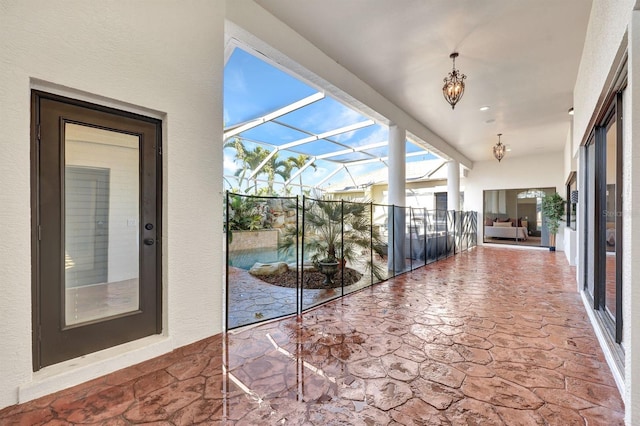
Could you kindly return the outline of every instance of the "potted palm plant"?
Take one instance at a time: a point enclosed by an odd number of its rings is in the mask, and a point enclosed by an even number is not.
[[[348,262],[354,264],[363,259],[362,253],[371,249],[382,257],[384,244],[381,239],[377,227],[371,227],[369,211],[370,205],[365,203],[342,202],[338,200],[313,200],[307,199],[304,212],[304,246],[305,256],[327,277],[325,284],[331,283],[331,277],[343,266]],[[294,226],[285,229],[280,247],[282,250],[289,251],[295,248],[297,238],[301,238],[302,232],[297,234]],[[368,258],[363,263],[366,269],[380,279],[384,275],[381,266],[374,263]]]
[[[565,200],[556,192],[552,195],[547,194],[542,200],[542,212],[545,218],[549,232],[549,247],[550,251],[555,251],[556,235],[558,231],[560,222],[564,216],[565,212]]]

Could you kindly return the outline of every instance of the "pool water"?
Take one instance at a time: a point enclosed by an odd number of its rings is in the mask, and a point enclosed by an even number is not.
[[[228,253],[228,265],[236,267],[246,270],[249,270],[256,262],[263,263],[286,262],[288,263],[295,262],[295,255],[286,256],[284,253],[279,253],[277,249],[269,248],[261,248],[263,249],[233,251]]]

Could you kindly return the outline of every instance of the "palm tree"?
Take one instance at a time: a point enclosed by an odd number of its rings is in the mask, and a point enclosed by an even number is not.
[[[285,169],[287,177],[285,180],[286,181],[291,177],[293,170],[297,169],[301,169],[310,159],[309,155],[300,154],[296,157],[292,156],[288,157],[285,161]],[[302,194],[302,174],[298,176],[299,180],[300,194]],[[312,163],[310,166],[316,170],[317,168],[316,164]],[[291,192],[287,188],[287,193]]]
[[[238,189],[242,188],[245,177],[247,170],[245,161],[246,155],[246,149],[242,140],[240,137],[237,136],[230,140],[224,143],[223,147],[224,149],[229,148],[233,149],[235,152],[234,160],[242,162],[242,167],[236,170],[234,176],[238,177]]]
[[[234,137],[233,140],[229,141],[224,144],[224,148],[231,148],[235,150],[235,155],[234,160],[239,161],[242,166],[234,173],[238,178],[238,186],[242,188],[248,172],[253,172],[269,155],[270,151],[261,146],[257,146],[251,150],[247,150],[241,137]],[[270,175],[269,165],[265,165],[253,178],[253,185],[248,182],[244,192],[249,193],[252,189],[254,194],[258,193],[257,184],[257,176],[264,174]],[[269,193],[272,193],[272,182],[269,189]]]
[[[355,263],[363,259],[363,251],[371,250],[380,256],[384,256],[384,245],[377,227],[372,227],[369,211],[371,204],[365,203],[343,202],[339,200],[314,200],[308,199],[305,207],[303,227],[305,235],[304,244],[304,251],[314,263],[337,261],[339,258],[351,263]],[[296,239],[301,237],[303,233],[297,233],[295,226],[289,226],[284,230],[281,248],[284,252],[290,253],[296,246]],[[380,280],[383,276],[383,268],[365,256],[365,269],[371,271]]]
[[[257,194],[260,192],[265,192],[269,195],[274,195],[274,185],[276,175],[280,176],[285,182],[289,180],[294,170],[302,168],[310,159],[309,155],[300,154],[297,156],[291,156],[284,160],[279,159],[277,153],[270,157],[260,170],[253,177],[253,185],[249,181],[243,192]],[[238,177],[238,185],[240,189],[248,178],[246,173],[252,174],[257,168],[272,152],[261,146],[257,146],[251,150],[247,150],[242,139],[237,136],[224,144],[224,148],[230,148],[235,150],[235,155],[234,160],[241,163],[241,167],[235,172],[235,176]],[[257,178],[262,175],[266,176],[267,182],[267,187],[262,191],[258,190]],[[302,194],[302,176],[300,173],[299,178],[299,185]],[[290,188],[285,188],[287,194],[290,193]],[[310,165],[317,170],[315,163]]]
[[[275,180],[275,176],[278,175],[282,177],[284,181],[289,179],[290,174],[287,170],[288,160],[282,160],[278,159],[278,155],[276,152],[263,167],[259,173],[260,174],[267,174],[267,189],[268,195],[276,195],[273,189],[273,187]]]
[[[258,166],[268,157],[271,152],[261,146],[257,146],[252,150],[247,152],[246,154],[244,167],[247,168],[253,172],[257,170]],[[262,174],[270,174],[269,169],[265,170],[264,165],[253,177],[253,193],[258,195],[257,181],[258,177]],[[269,192],[271,193],[271,189]]]

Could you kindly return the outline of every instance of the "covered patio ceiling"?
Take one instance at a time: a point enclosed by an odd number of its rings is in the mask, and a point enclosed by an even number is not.
[[[442,161],[454,158],[469,169],[478,161],[493,161],[492,148],[500,132],[508,151],[503,163],[513,158],[561,154],[570,135],[573,92],[591,8],[591,0],[484,0],[460,0],[455,2],[403,0],[391,3],[386,0],[349,1],[333,0],[255,0],[265,15],[253,9],[252,16],[262,22],[261,40],[230,24],[228,40],[254,51],[256,57],[277,60],[269,65],[281,71],[285,70],[298,87],[297,91],[287,92],[254,76],[257,87],[242,87],[248,92],[270,94],[271,102],[257,102],[245,108],[244,115],[227,115],[229,102],[227,89],[238,82],[225,74],[225,131],[230,138],[239,137],[250,146],[261,146],[281,159],[299,155],[309,156],[303,171],[297,168],[295,173],[309,186],[328,185],[344,182],[358,185],[357,176],[371,175],[374,167],[384,167],[389,122],[395,119],[379,112],[394,110],[425,129],[418,140],[412,129],[408,129],[407,161],[425,161],[440,156]],[[455,51],[460,54],[456,62],[457,68],[468,76],[464,97],[453,111],[442,97],[442,79],[452,69],[449,54]],[[269,19],[266,15],[273,16],[303,37],[288,44],[269,34]],[[349,86],[358,88],[360,97],[350,97]],[[277,48],[282,48],[295,55],[287,58]],[[340,67],[350,72],[351,76],[338,73]],[[231,20],[245,22],[240,13]],[[327,107],[342,105],[342,112]],[[374,104],[382,98],[391,104]],[[252,79],[245,75],[243,84]],[[316,61],[317,55],[327,56]]]
[[[328,57],[427,128],[471,161],[494,161],[491,148],[497,141],[497,133],[503,133],[502,142],[511,149],[502,163],[512,158],[562,152],[571,127],[571,118],[567,112],[573,105],[573,93],[591,9],[591,0],[400,0],[396,1],[382,0],[351,1],[337,0],[255,0],[258,5],[299,34]],[[455,66],[467,76],[467,86],[463,97],[453,111],[442,97],[443,79],[453,66],[449,54],[459,52]],[[356,84],[350,81],[329,81],[346,92]],[[320,67],[311,71],[323,78],[332,77]],[[311,58],[302,58],[309,67],[318,62]],[[370,98],[357,100],[374,108]],[[288,51],[298,53],[295,46],[287,45]],[[595,16],[590,19],[606,20],[607,16]],[[291,60],[301,62],[301,56]]]

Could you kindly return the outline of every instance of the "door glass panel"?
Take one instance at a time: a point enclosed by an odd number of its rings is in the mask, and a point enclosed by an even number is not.
[[[616,234],[616,220],[618,211],[616,205],[617,149],[616,151],[617,141],[615,119],[607,130],[606,137],[606,191],[605,195],[606,203],[606,209],[604,213],[605,229],[605,250],[606,254],[605,259],[605,302],[606,310],[615,321],[616,305],[616,251],[617,247]]]
[[[65,273],[64,312],[67,326],[101,319],[138,310],[139,306],[139,238],[140,199],[139,170],[140,159],[139,140],[137,136],[70,123],[66,123],[64,145],[65,161],[64,190],[64,266]]]
[[[595,253],[595,199],[596,195],[595,174],[595,143],[591,143],[587,148],[586,153],[586,162],[587,166],[586,175],[586,187],[587,191],[586,198],[586,224],[585,228],[586,238],[586,257],[585,261],[586,267],[586,288],[590,296],[594,298],[595,271],[594,267]]]
[[[541,209],[542,200],[545,195],[555,193],[555,188],[525,188],[523,189],[512,189],[488,190],[484,191],[484,242],[500,244],[512,244],[532,246],[548,245],[548,234],[543,226],[543,219]]]

